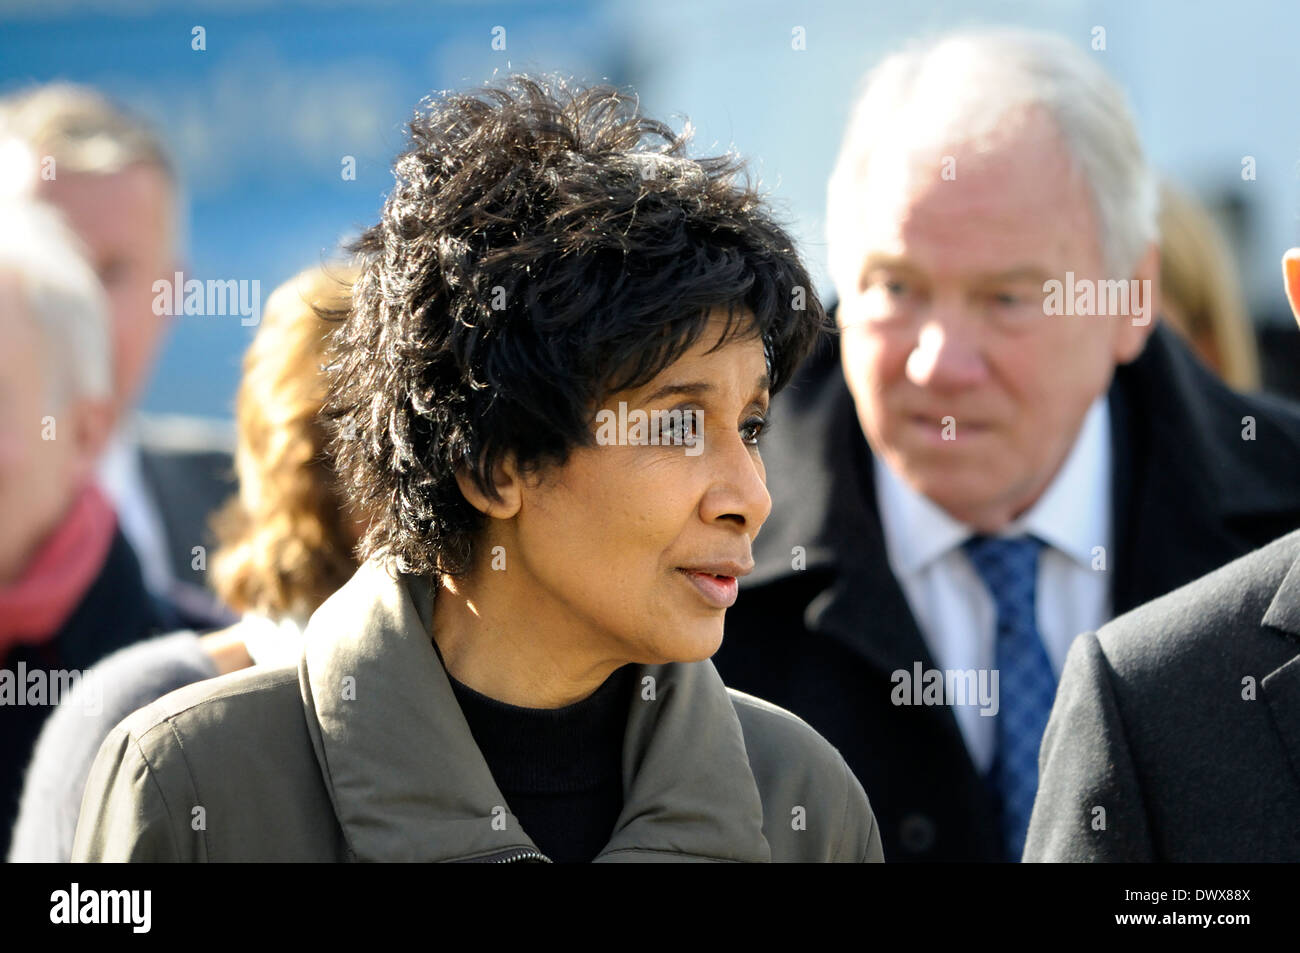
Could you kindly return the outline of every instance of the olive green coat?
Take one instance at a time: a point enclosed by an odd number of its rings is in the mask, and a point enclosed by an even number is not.
[[[428,582],[370,561],[312,617],[298,667],[255,667],[187,686],[130,715],[107,736],[89,776],[73,850],[73,861],[467,861],[544,859],[510,811],[470,733],[431,641],[432,596]],[[780,708],[725,688],[711,662],[642,666],[630,705],[623,753],[624,807],[599,861],[881,861],[880,837],[866,795],[838,752],[807,724]]]

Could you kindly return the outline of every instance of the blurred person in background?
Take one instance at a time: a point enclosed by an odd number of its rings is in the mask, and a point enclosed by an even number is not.
[[[1124,96],[1090,53],[1057,36],[1022,30],[950,34],[890,57],[877,67],[854,108],[828,192],[829,261],[838,294],[839,349],[812,363],[776,404],[777,426],[765,451],[774,508],[716,661],[725,681],[799,713],[841,750],[871,795],[889,861],[1019,861],[1036,789],[1039,745],[1065,656],[1074,637],[1300,526],[1300,415],[1280,402],[1239,395],[1222,384],[1173,332],[1159,325],[1158,194]]]
[[[162,144],[147,124],[88,87],[56,82],[0,97],[0,136],[20,141],[27,149],[25,168],[7,170],[16,179],[5,186],[29,190],[61,210],[81,239],[109,297],[114,367],[112,402],[114,433],[99,464],[99,479],[142,566],[149,589],[178,608],[177,625],[204,629],[232,620],[212,599],[193,547],[210,547],[206,519],[235,489],[228,444],[213,428],[192,420],[150,418],[133,411],[154,366],[171,318],[154,312],[155,281],[174,282],[179,266],[180,197],[176,172]]]
[[[0,444],[0,851],[6,850],[18,802],[22,773],[43,722],[82,672],[106,654],[165,628],[171,614],[147,591],[136,559],[119,526],[112,507],[94,481],[94,467],[112,426],[112,359],[108,301],[76,238],[56,210],[31,198],[12,197],[0,200]]]
[[[1161,185],[1159,225],[1161,254],[1160,275],[1162,318],[1187,340],[1198,356],[1232,388],[1246,393],[1260,389],[1259,355],[1255,332],[1241,288],[1234,259],[1212,217],[1195,198],[1165,182]]]
[[[1300,863],[1300,576],[1300,533],[1294,533],[1076,639],[1071,647],[1041,749],[1041,776],[1024,855],[1026,861],[1072,862]],[[1300,322],[1300,249],[1290,249],[1283,258],[1284,286],[1293,313]],[[1285,475],[1300,483],[1295,469]]]
[[[73,850],[73,860],[398,860],[506,862],[878,862],[880,841],[867,796],[833,747],[790,712],[726,688],[711,663],[754,538],[770,509],[759,445],[770,393],[780,390],[825,326],[825,315],[793,247],[733,157],[686,158],[686,136],[640,113],[635,96],[619,89],[513,76],[489,87],[431,97],[416,115],[380,220],[356,244],[363,261],[350,316],[333,339],[336,358],[326,412],[336,424],[335,463],[352,501],[371,515],[358,572],[313,614],[297,666],[257,667],[185,688],[124,720],[106,739],[90,772]],[[207,829],[190,827],[192,791],[202,790]]]
[[[306,270],[276,290],[268,299],[260,327],[245,356],[236,406],[238,430],[235,458],[240,490],[213,518],[217,546],[212,555],[213,583],[223,602],[244,614],[237,624],[203,635],[185,630],[134,644],[104,659],[85,676],[94,682],[78,689],[45,723],[28,770],[8,860],[12,862],[68,862],[86,778],[97,750],[110,730],[130,713],[184,685],[258,664],[295,663],[302,647],[301,635],[312,612],[357,569],[351,552],[365,526],[338,497],[327,460],[324,422],[318,417],[327,388],[323,371],[326,338],[333,325],[323,317],[347,313],[354,273],[346,268]],[[87,712],[93,691],[96,712]]]

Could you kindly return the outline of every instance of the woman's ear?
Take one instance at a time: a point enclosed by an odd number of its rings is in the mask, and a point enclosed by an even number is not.
[[[493,498],[482,490],[466,465],[462,464],[456,472],[456,479],[463,496],[476,509],[488,517],[499,519],[512,519],[519,511],[522,504],[522,481],[514,454],[508,454],[492,468],[492,483],[497,499]]]

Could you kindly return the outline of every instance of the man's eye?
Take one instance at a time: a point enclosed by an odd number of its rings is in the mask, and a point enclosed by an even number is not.
[[[120,260],[115,260],[107,263],[99,269],[99,279],[105,287],[112,287],[126,277],[129,271],[129,266],[127,262]]]
[[[910,283],[904,278],[882,274],[875,274],[867,278],[863,285],[863,292],[874,292],[891,297],[906,295],[911,291]]]

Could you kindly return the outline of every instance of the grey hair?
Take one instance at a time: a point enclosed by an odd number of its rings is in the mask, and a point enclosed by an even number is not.
[[[1156,179],[1145,159],[1127,99],[1121,89],[1087,53],[1055,34],[1013,29],[951,33],[891,55],[870,72],[854,107],[828,188],[827,230],[831,273],[838,285],[856,280],[852,235],[855,225],[854,192],[861,187],[871,153],[878,144],[941,145],[987,135],[1010,111],[1031,106],[1046,109],[1062,135],[1075,165],[1089,187],[1097,217],[1103,264],[1111,277],[1126,277],[1149,245],[1158,240],[1159,193]]]
[[[42,334],[46,352],[47,397],[58,410],[74,397],[107,399],[113,390],[109,300],[87,260],[81,243],[55,208],[29,197],[11,196],[0,201],[0,273],[14,276],[27,316]]]

